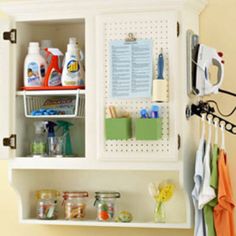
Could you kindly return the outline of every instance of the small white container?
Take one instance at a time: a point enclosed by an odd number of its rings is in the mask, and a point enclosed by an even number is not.
[[[28,50],[28,54],[25,59],[24,66],[24,86],[27,87],[36,87],[43,86],[44,84],[44,80],[47,68],[47,65],[45,59],[40,54],[40,50],[39,43],[37,42],[30,42],[29,45]]]

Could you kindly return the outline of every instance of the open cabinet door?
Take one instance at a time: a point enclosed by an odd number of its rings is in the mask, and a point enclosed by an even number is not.
[[[9,159],[12,153],[12,150],[15,149],[16,144],[16,140],[14,136],[11,131],[12,131],[12,124],[13,115],[12,113],[13,109],[13,105],[12,101],[13,95],[11,88],[11,84],[13,83],[13,70],[14,66],[12,66],[13,62],[12,57],[13,45],[11,41],[14,40],[14,32],[10,33],[12,29],[11,26],[11,22],[9,18],[1,16],[0,19],[0,159]],[[10,40],[3,39],[8,37],[8,36],[12,39]]]

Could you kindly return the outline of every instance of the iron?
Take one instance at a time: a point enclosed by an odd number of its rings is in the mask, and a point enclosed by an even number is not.
[[[188,30],[187,33],[187,82],[187,87],[188,95],[204,96],[212,94],[218,93],[220,87],[223,81],[224,75],[224,62],[222,59],[223,53],[217,53],[216,49],[207,46],[199,43],[199,36],[195,34],[192,30]],[[217,82],[214,84],[211,83],[209,69],[212,66],[216,66],[218,70],[217,77]]]

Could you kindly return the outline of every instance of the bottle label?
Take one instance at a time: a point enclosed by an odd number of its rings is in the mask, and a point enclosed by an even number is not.
[[[32,62],[28,64],[27,73],[27,81],[29,86],[40,86],[41,84],[39,72],[39,66],[36,62]],[[44,69],[45,71],[45,68]]]
[[[74,86],[83,85],[83,83],[81,81],[81,68],[77,58],[73,56],[71,60],[70,59],[66,66],[67,70],[67,78],[65,82],[64,80],[64,84],[70,86]]]
[[[78,73],[80,68],[79,69],[79,64],[77,60],[73,59],[69,61],[67,65],[67,69],[68,73],[72,73],[73,74]]]
[[[48,86],[60,86],[61,84],[61,73],[55,70],[52,70],[52,71],[49,77]]]

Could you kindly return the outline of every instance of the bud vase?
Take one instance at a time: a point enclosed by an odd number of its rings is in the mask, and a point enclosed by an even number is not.
[[[166,221],[165,206],[163,202],[156,202],[156,204],[154,214],[154,222],[157,223],[165,223]]]

